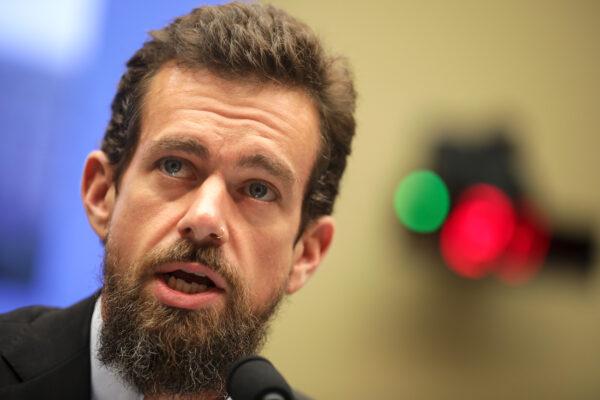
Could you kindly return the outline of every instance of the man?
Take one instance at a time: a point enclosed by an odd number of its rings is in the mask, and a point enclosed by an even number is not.
[[[152,34],[152,38],[129,60],[112,105],[112,116],[100,149],[87,157],[82,178],[82,198],[89,222],[105,246],[103,290],[98,295],[64,310],[35,307],[18,310],[0,317],[0,398],[42,398],[149,399],[172,398],[223,399],[227,367],[237,360],[256,352],[264,341],[267,325],[282,298],[299,290],[316,271],[331,242],[335,227],[330,215],[355,129],[353,85],[343,60],[327,55],[311,30],[279,9],[258,4],[230,4],[197,9]]]

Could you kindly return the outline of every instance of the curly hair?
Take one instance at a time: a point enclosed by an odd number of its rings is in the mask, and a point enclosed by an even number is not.
[[[254,3],[231,3],[225,5],[198,8],[186,15],[178,18],[165,28],[151,32],[151,39],[140,48],[127,63],[127,69],[121,79],[112,104],[112,114],[101,147],[114,167],[114,180],[118,183],[134,153],[139,139],[143,98],[151,79],[166,62],[173,61],[190,68],[203,68],[228,79],[246,79],[249,75],[261,81],[273,81],[305,90],[312,98],[317,108],[320,120],[321,146],[304,194],[300,232],[304,230],[308,222],[322,215],[331,214],[355,131],[354,115],[356,96],[348,66],[344,58],[327,54],[316,35],[308,26],[273,6]]]

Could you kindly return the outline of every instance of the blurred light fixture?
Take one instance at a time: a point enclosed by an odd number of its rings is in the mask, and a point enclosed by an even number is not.
[[[401,223],[413,233],[436,233],[437,245],[444,261],[450,270],[464,278],[478,279],[493,275],[507,284],[519,284],[529,281],[550,261],[559,261],[564,265],[574,266],[586,273],[592,264],[595,248],[591,234],[550,228],[550,224],[533,202],[527,198],[521,184],[519,170],[514,163],[514,146],[503,132],[496,129],[489,140],[481,143],[458,143],[452,140],[453,134],[447,135],[434,146],[434,168],[430,170],[418,170],[407,175],[396,188],[394,195],[394,210]]]

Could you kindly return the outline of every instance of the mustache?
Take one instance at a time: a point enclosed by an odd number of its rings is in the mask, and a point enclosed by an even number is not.
[[[221,248],[213,246],[201,246],[182,238],[169,247],[152,251],[145,259],[143,263],[143,272],[149,275],[153,275],[156,268],[162,264],[178,262],[203,264],[219,274],[226,280],[229,285],[235,284],[238,280],[233,267],[225,258]]]

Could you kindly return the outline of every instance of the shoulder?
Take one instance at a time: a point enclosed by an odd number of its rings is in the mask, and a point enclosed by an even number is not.
[[[4,324],[27,324],[31,323],[41,316],[48,313],[55,312],[61,309],[53,307],[37,306],[30,306],[17,309],[0,315],[0,326]]]
[[[0,315],[0,334],[4,337],[13,332],[26,336],[29,334],[36,336],[40,334],[49,335],[73,326],[78,325],[83,321],[90,319],[91,315],[97,295],[94,295],[79,302],[67,308],[63,308],[40,306],[32,306],[20,308]]]
[[[61,338],[67,332],[79,331],[78,327],[84,327],[89,324],[97,296],[96,294],[83,300],[67,308],[63,308],[39,306],[33,306],[20,308],[4,314],[0,314],[0,335],[2,339],[0,342],[0,351],[5,350],[11,337],[20,342],[28,338],[36,338],[51,342],[53,338]],[[89,325],[86,330],[89,331]]]
[[[0,314],[0,336],[3,340],[0,340],[0,352],[4,353],[14,346],[22,342],[32,335],[35,336],[37,329],[33,328],[41,321],[47,320],[48,316],[52,320],[52,315],[62,310],[53,307],[35,306],[18,308],[8,313]]]

